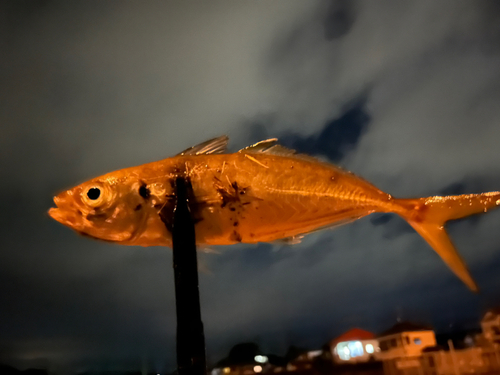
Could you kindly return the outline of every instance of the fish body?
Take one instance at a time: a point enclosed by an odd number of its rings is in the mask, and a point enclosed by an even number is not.
[[[196,243],[200,245],[227,245],[238,243],[272,242],[278,240],[297,242],[302,235],[327,227],[343,224],[360,218],[374,212],[392,212],[400,215],[414,227],[462,280],[473,290],[478,290],[464,263],[451,243],[443,227],[445,221],[484,211],[500,205],[500,192],[456,196],[409,199],[396,199],[348,171],[303,155],[296,155],[293,151],[277,145],[275,139],[264,141],[232,154],[219,153],[225,151],[227,137],[220,137],[189,149],[174,157],[109,173],[86,182],[60,194],[54,198],[57,207],[48,212],[54,219],[85,235],[126,245],[153,246],[172,246],[171,223],[175,201],[175,180],[180,176],[191,183],[190,209],[195,220]]]

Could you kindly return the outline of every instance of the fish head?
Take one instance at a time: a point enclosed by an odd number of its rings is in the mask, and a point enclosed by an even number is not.
[[[101,240],[126,243],[131,241],[138,235],[147,219],[147,210],[143,209],[144,199],[140,194],[141,184],[139,180],[134,181],[126,178],[115,178],[108,176],[103,176],[91,180],[61,193],[54,197],[56,208],[51,208],[48,213],[55,220],[73,229],[81,234]]]

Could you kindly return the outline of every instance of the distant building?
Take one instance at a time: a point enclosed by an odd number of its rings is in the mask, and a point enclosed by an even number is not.
[[[481,338],[487,344],[479,346],[471,346],[471,341],[464,349],[463,345],[455,347],[451,338],[448,339],[446,346],[436,346],[436,340],[432,328],[406,322],[397,324],[389,330],[382,333],[379,337],[381,351],[380,357],[383,361],[384,375],[440,375],[463,374],[482,374],[487,375],[500,374],[500,345],[487,341],[482,333]],[[489,336],[493,341],[495,331],[494,326],[498,327],[498,313],[491,311],[485,315],[481,324],[489,332],[494,332]]]
[[[224,367],[217,367],[211,370],[211,375],[251,375],[258,374],[266,370],[266,367],[261,364],[240,364]]]
[[[401,322],[379,335],[378,339],[380,347],[380,353],[378,357],[383,360],[388,360],[398,358],[404,358],[421,356],[423,348],[436,346],[436,341],[434,332],[432,328],[415,324],[408,322]]]
[[[496,309],[491,309],[486,313],[481,321],[482,337],[488,342],[492,344],[500,344],[500,308],[494,308]]]
[[[289,362],[283,370],[290,371],[306,371],[312,369],[314,360],[318,357],[322,355],[322,350],[315,350],[311,351],[307,351],[302,353],[294,359]],[[278,372],[279,369],[275,369],[274,372]]]
[[[250,363],[244,363],[228,365],[221,367],[221,366],[213,368],[210,374],[213,375],[252,375],[257,374],[268,371],[272,366],[269,365],[267,356],[257,355],[255,360]]]
[[[332,340],[329,344],[333,360],[336,363],[355,363],[366,362],[370,360],[376,360],[377,356],[380,351],[378,341],[373,333],[358,328],[354,328]]]
[[[211,370],[211,375],[252,375],[267,372],[272,367],[269,362],[269,357],[265,355],[261,354],[260,350],[256,344],[247,342],[238,344],[232,347],[228,356],[217,363],[216,367]]]

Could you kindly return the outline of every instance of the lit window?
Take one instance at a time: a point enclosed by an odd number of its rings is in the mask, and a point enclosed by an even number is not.
[[[420,338],[416,338],[413,340],[415,344],[420,345],[421,343],[421,339]]]
[[[254,357],[254,360],[257,362],[262,363],[266,363],[268,361],[268,357],[266,356],[260,355],[258,355]]]
[[[362,342],[358,341],[351,341],[347,342],[342,342],[337,344],[336,348],[339,358],[343,360],[349,360],[350,358],[362,356],[364,353]],[[373,350],[373,345],[372,348]]]
[[[357,342],[351,342],[349,343],[349,347],[351,354],[352,357],[356,357],[364,355],[363,346],[360,341],[355,341]]]
[[[346,346],[345,346],[342,351],[343,355],[344,358],[342,359],[349,360],[350,358],[350,352],[348,347]]]
[[[374,352],[374,348],[372,344],[367,344],[365,347],[366,352],[370,354]]]
[[[342,342],[338,344],[337,343],[336,350],[338,355],[341,360],[349,360],[350,358],[350,352],[348,346],[348,342]]]

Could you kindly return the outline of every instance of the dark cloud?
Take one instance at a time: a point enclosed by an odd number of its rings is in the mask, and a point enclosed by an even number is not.
[[[307,154],[326,156],[330,160],[336,162],[340,161],[347,153],[354,149],[362,134],[371,120],[364,106],[364,100],[361,100],[350,108],[344,111],[341,116],[326,123],[322,131],[317,135],[309,137],[302,137],[290,134],[286,134],[281,137],[283,144]]]
[[[316,242],[315,246],[306,248],[299,252],[299,259],[297,260],[301,267],[307,267],[314,268],[314,266],[321,262],[326,261],[328,254],[336,250],[335,239],[330,236],[327,238],[321,239]],[[287,251],[284,248],[283,251]]]
[[[449,185],[442,189],[438,194],[439,195],[447,196],[448,195],[456,195],[465,194],[467,190],[466,189],[466,185],[463,181],[461,182],[456,182]]]
[[[28,0],[23,0],[13,3],[2,3],[2,10],[4,25],[13,29],[21,30],[24,27],[31,21],[32,21],[38,17],[40,13],[46,11],[49,6],[54,1],[48,0],[42,0],[37,2],[33,2]]]
[[[324,32],[326,40],[334,40],[340,38],[349,32],[355,20],[354,3],[347,0],[336,0],[329,3],[324,20]]]
[[[93,5],[55,1],[2,3],[0,15],[0,59],[1,105],[0,167],[2,174],[0,209],[0,333],[0,359],[44,358],[47,363],[73,368],[101,368],[112,362],[136,370],[144,361],[154,370],[174,368],[175,313],[170,250],[113,246],[80,237],[46,217],[54,193],[108,171],[168,157],[196,143],[221,134],[230,134],[236,148],[276,136],[286,146],[340,163],[396,197],[467,193],[498,190],[500,173],[498,148],[500,112],[499,13],[497,2],[418,1],[414,3],[282,1],[263,3],[160,3],[141,4],[110,2]],[[484,293],[472,296],[414,231],[398,216],[378,215],[335,230],[312,234],[297,245],[242,245],[223,248],[220,255],[201,254],[200,289],[209,356],[213,362],[225,356],[235,343],[255,340],[263,350],[283,355],[290,343],[314,348],[355,325],[380,333],[399,318],[423,320],[442,328],[455,321],[477,322],[480,312],[500,300],[498,212],[449,223],[448,229]]]
[[[376,226],[381,226],[380,230],[382,230],[384,238],[389,239],[394,239],[402,235],[409,233],[415,233],[415,231],[406,221],[395,214],[377,214],[372,218],[370,218],[370,222]]]
[[[478,9],[480,22],[477,25],[478,28],[473,33],[469,34],[464,33],[463,38],[469,40],[473,38],[478,44],[484,53],[491,54],[497,53],[499,50],[500,34],[500,29],[499,25],[500,19],[500,5],[495,0],[483,0],[478,3]]]
[[[366,108],[366,101],[363,97],[362,99],[355,100],[353,104],[347,105],[339,116],[326,122],[322,130],[317,134],[306,136],[297,133],[285,132],[277,135],[280,144],[293,149],[300,153],[324,156],[334,162],[339,162],[344,156],[355,148],[370,122],[370,118]],[[255,139],[263,139],[271,137],[263,124],[258,122],[252,125],[249,132],[251,137]]]
[[[255,142],[265,139],[276,137],[281,145],[288,147],[295,150],[300,153],[323,156],[334,162],[338,162],[351,151],[355,149],[364,132],[366,132],[370,122],[370,116],[366,107],[366,95],[363,95],[358,98],[345,105],[339,115],[327,121],[319,131],[313,135],[307,136],[297,132],[287,131],[281,131],[271,134],[268,127],[276,120],[271,116],[258,116],[247,123],[245,129],[247,138]],[[237,148],[246,147],[242,144],[239,144]]]
[[[387,223],[393,218],[393,214],[389,214],[375,213],[370,216],[370,221],[373,225],[377,226],[379,225],[383,225]]]
[[[250,274],[268,269],[274,265],[294,255],[292,251],[287,251],[287,247],[285,244],[283,250],[277,250],[276,246],[262,243],[250,247],[246,246],[237,246],[235,251],[227,251],[227,249],[220,249],[224,255],[221,259],[217,259],[217,267],[237,267],[241,275]]]

